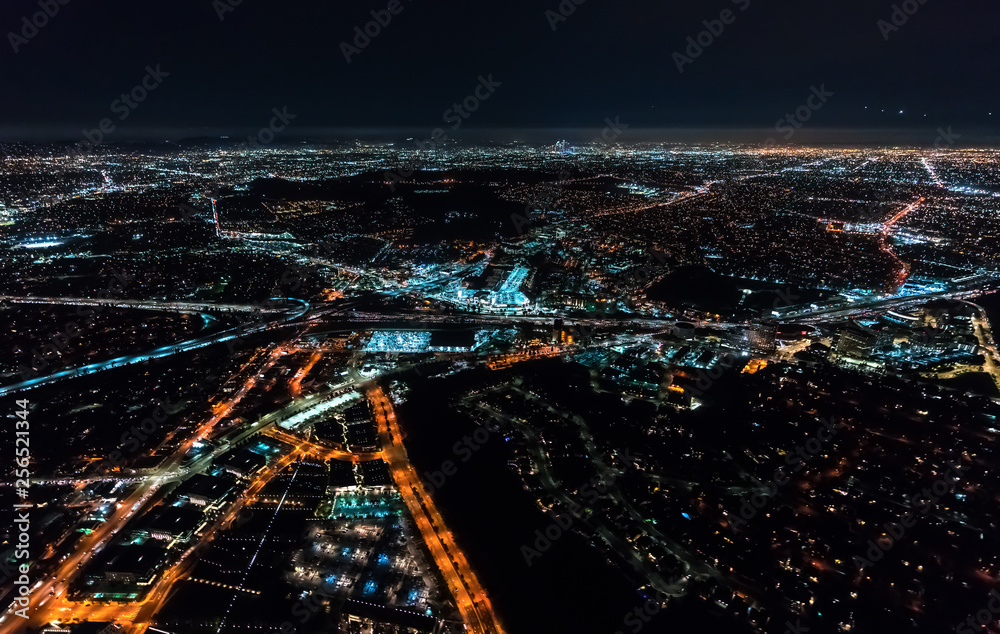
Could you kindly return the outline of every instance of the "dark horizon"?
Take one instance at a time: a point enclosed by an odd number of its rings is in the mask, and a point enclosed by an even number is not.
[[[996,147],[1000,142],[1000,129],[959,129],[949,126],[918,128],[816,128],[799,130],[793,138],[787,141],[768,128],[713,127],[635,128],[620,118],[622,133],[615,138],[614,144],[625,146],[652,143],[687,145],[714,144],[739,146],[761,144],[769,138],[774,138],[778,147],[828,147],[845,146],[917,148],[934,148],[944,135],[955,141],[947,146],[954,149]],[[587,128],[469,128],[450,135],[443,148],[456,143],[463,145],[520,143],[528,145],[549,145],[561,141],[582,146],[600,140],[602,132],[610,126]],[[313,143],[326,144],[365,142],[407,145],[417,139],[429,138],[432,130],[411,127],[359,128],[302,128],[279,135],[268,145],[278,147]],[[100,144],[101,148],[142,144],[238,143],[258,131],[250,128],[164,128],[132,131]],[[72,128],[16,130],[0,128],[0,143],[53,144],[86,144],[81,130],[74,132]]]
[[[998,0],[911,0],[651,2],[598,0],[286,2],[262,0],[7,0],[0,4],[0,321],[0,415],[10,421],[0,571],[0,634],[315,632],[428,634],[922,632],[1000,631],[1000,472],[1000,344],[1000,86],[996,76]]]

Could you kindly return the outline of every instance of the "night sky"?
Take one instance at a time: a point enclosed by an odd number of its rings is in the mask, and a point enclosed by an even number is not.
[[[601,127],[609,116],[636,128],[713,127],[766,128],[808,102],[813,86],[834,94],[809,116],[808,128],[996,129],[1000,120],[997,34],[1000,5],[994,0],[909,0],[892,28],[893,2],[878,0],[641,2],[625,0],[562,0],[564,20],[558,0],[517,0],[510,2],[399,0],[390,22],[347,62],[341,45],[390,3],[385,0],[341,2],[240,0],[70,0],[57,11],[33,36],[22,39],[23,19],[41,11],[38,0],[4,0],[0,9],[2,27],[0,125],[4,137],[76,133],[110,116],[117,125],[112,140],[125,140],[149,130],[203,132],[266,126],[276,106],[296,115],[291,129],[404,127],[429,130],[440,125],[449,107],[473,94],[481,75],[501,84],[463,122],[464,129]],[[156,64],[169,75],[122,119],[112,110],[114,100],[140,83]],[[729,19],[707,47],[679,73],[677,53],[686,55],[689,42],[727,10]]]

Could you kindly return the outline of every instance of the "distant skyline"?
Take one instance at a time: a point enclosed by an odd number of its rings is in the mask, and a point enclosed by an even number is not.
[[[68,1],[44,15],[37,0],[11,0],[0,6],[0,77],[5,88],[0,97],[3,138],[58,137],[96,127],[107,117],[116,123],[106,142],[128,141],[152,130],[238,130],[265,127],[274,108],[286,108],[297,115],[287,134],[307,129],[404,128],[429,131],[457,120],[466,128],[599,128],[606,117],[618,117],[633,128],[747,128],[767,130],[799,112],[806,116],[796,133],[835,128],[936,130],[950,126],[959,134],[1000,130],[1000,87],[994,79],[996,6],[913,0],[816,4],[730,0],[673,6],[660,3],[536,0],[500,6],[444,0],[429,5],[402,0],[333,5],[198,0],[185,2],[108,0],[97,6]],[[474,110],[456,119],[454,107],[474,95],[482,77],[498,85]],[[160,69],[164,77],[126,108],[128,93],[143,83],[150,69]],[[819,89],[832,95],[820,104],[808,100]]]
[[[705,144],[764,145],[769,138],[776,138],[778,147],[850,147],[854,146],[951,149],[1000,147],[1000,129],[950,129],[955,143],[942,143],[942,135],[949,135],[948,127],[911,129],[876,129],[816,128],[802,131],[790,140],[777,138],[773,129],[713,128],[635,128],[630,127],[614,141],[623,146],[648,143],[691,145]],[[583,147],[600,137],[603,128],[469,128],[449,136],[449,142],[442,146],[508,143],[548,145],[562,141]],[[394,143],[405,149],[416,148],[415,140],[430,137],[431,129],[398,128],[300,128],[276,137],[268,146],[279,147],[312,143],[351,143],[355,142]],[[250,128],[166,128],[162,129],[129,129],[100,145],[109,148],[132,144],[148,144],[239,143],[257,131]],[[0,143],[76,144],[85,143],[80,130],[64,126],[57,128],[0,127]]]

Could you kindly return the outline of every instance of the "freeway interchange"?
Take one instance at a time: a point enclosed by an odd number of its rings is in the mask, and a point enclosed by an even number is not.
[[[398,428],[385,440],[390,451],[351,451],[346,447],[310,442],[277,426],[281,423],[348,391],[369,389],[372,381],[356,371],[337,383],[325,385],[302,397],[301,380],[319,360],[314,350],[305,365],[292,376],[287,387],[293,402],[275,411],[219,433],[220,423],[231,417],[237,404],[254,388],[264,371],[280,356],[291,350],[281,345],[267,354],[258,354],[239,370],[243,375],[240,386],[224,402],[215,404],[209,417],[201,423],[148,475],[119,477],[112,473],[74,479],[72,483],[79,489],[96,480],[109,479],[133,480],[138,486],[119,503],[110,517],[90,534],[83,537],[73,550],[34,586],[26,623],[7,612],[0,620],[0,632],[21,631],[23,626],[38,632],[51,622],[86,621],[113,621],[127,627],[132,634],[141,634],[171,594],[172,587],[190,572],[197,557],[192,556],[211,541],[214,532],[234,520],[241,509],[279,472],[305,455],[322,460],[337,459],[356,463],[386,458],[392,466],[392,474],[405,499],[412,501],[416,473],[407,463]],[[238,445],[255,434],[265,434],[292,448],[251,481],[241,495],[166,569],[141,601],[108,604],[69,598],[69,589],[85,566],[112,541],[131,520],[149,511],[159,502],[166,487],[205,469],[225,448]],[[482,589],[450,534],[444,533],[428,546],[435,554],[461,613],[471,620],[472,631],[494,634],[502,633]],[[420,509],[415,518],[422,531],[433,525],[442,531],[444,523],[428,496],[410,510]],[[185,458],[195,443],[208,439],[226,442],[186,463]],[[394,419],[385,402],[378,405],[380,416]],[[70,379],[78,374],[57,374],[51,381]],[[12,391],[16,392],[48,383],[44,381]],[[395,369],[402,371],[412,366],[404,363]],[[43,477],[35,482],[52,479]]]
[[[138,478],[138,487],[118,505],[112,516],[78,544],[74,551],[32,589],[34,598],[27,626],[38,629],[53,621],[80,620],[112,620],[130,625],[133,634],[141,634],[171,594],[171,588],[191,571],[196,550],[210,541],[215,530],[234,521],[240,510],[280,471],[303,456],[359,462],[383,459],[389,464],[391,476],[430,551],[467,626],[476,633],[500,634],[504,631],[486,593],[409,461],[392,405],[375,381],[351,369],[348,378],[302,397],[302,380],[323,356],[316,350],[287,385],[292,403],[224,434],[233,446],[261,432],[293,448],[255,478],[244,492],[158,580],[154,587],[140,603],[110,605],[88,604],[68,599],[66,591],[83,566],[133,518],[153,507],[163,486],[205,469],[220,452],[218,448],[184,466],[183,459],[195,442],[212,437],[216,427],[230,416],[238,403],[254,386],[261,371],[253,366],[240,389],[216,409],[151,475]],[[525,314],[426,315],[397,312],[360,316],[347,313],[350,301],[312,305],[295,299],[300,306],[277,313],[278,320],[252,322],[184,342],[63,371],[0,388],[0,397],[16,395],[36,388],[170,356],[268,331],[294,327],[315,328],[320,317],[335,332],[349,331],[359,325],[391,324],[418,325],[551,323],[552,316]],[[312,443],[275,425],[309,409],[334,395],[353,390],[366,393],[373,409],[383,449],[378,452],[352,452],[346,448]],[[961,291],[863,301],[849,306],[788,313],[788,322],[807,323],[844,319],[940,298],[964,299],[976,293]],[[626,325],[659,332],[674,324],[673,319],[650,319],[627,315],[620,318],[567,318],[566,323],[599,327]],[[996,346],[985,317],[976,320],[977,335],[986,351],[990,373],[1000,386],[1000,369],[995,362]],[[227,306],[226,311],[273,318],[275,311],[256,310],[251,306]],[[0,621],[0,632],[14,631],[25,623],[14,623],[9,612]],[[173,303],[162,310],[193,311],[206,309],[206,305],[182,305]],[[620,335],[595,345],[614,345],[643,335]],[[528,360],[529,356],[516,354],[498,365]],[[156,309],[155,302],[140,302],[142,306],[122,306],[128,308]],[[708,323],[708,327],[725,328],[744,324]],[[51,298],[38,298],[38,303],[68,303]],[[93,478],[79,478],[78,483],[92,482]],[[95,477],[119,478],[113,473]],[[396,372],[413,366],[400,364]],[[478,359],[495,365],[496,359]],[[564,352],[554,347],[553,355]]]

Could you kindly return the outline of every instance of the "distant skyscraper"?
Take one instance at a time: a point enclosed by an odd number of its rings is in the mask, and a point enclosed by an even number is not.
[[[770,354],[775,352],[777,348],[776,342],[777,326],[776,322],[764,321],[751,326],[748,336],[749,345],[752,351],[765,354]]]

